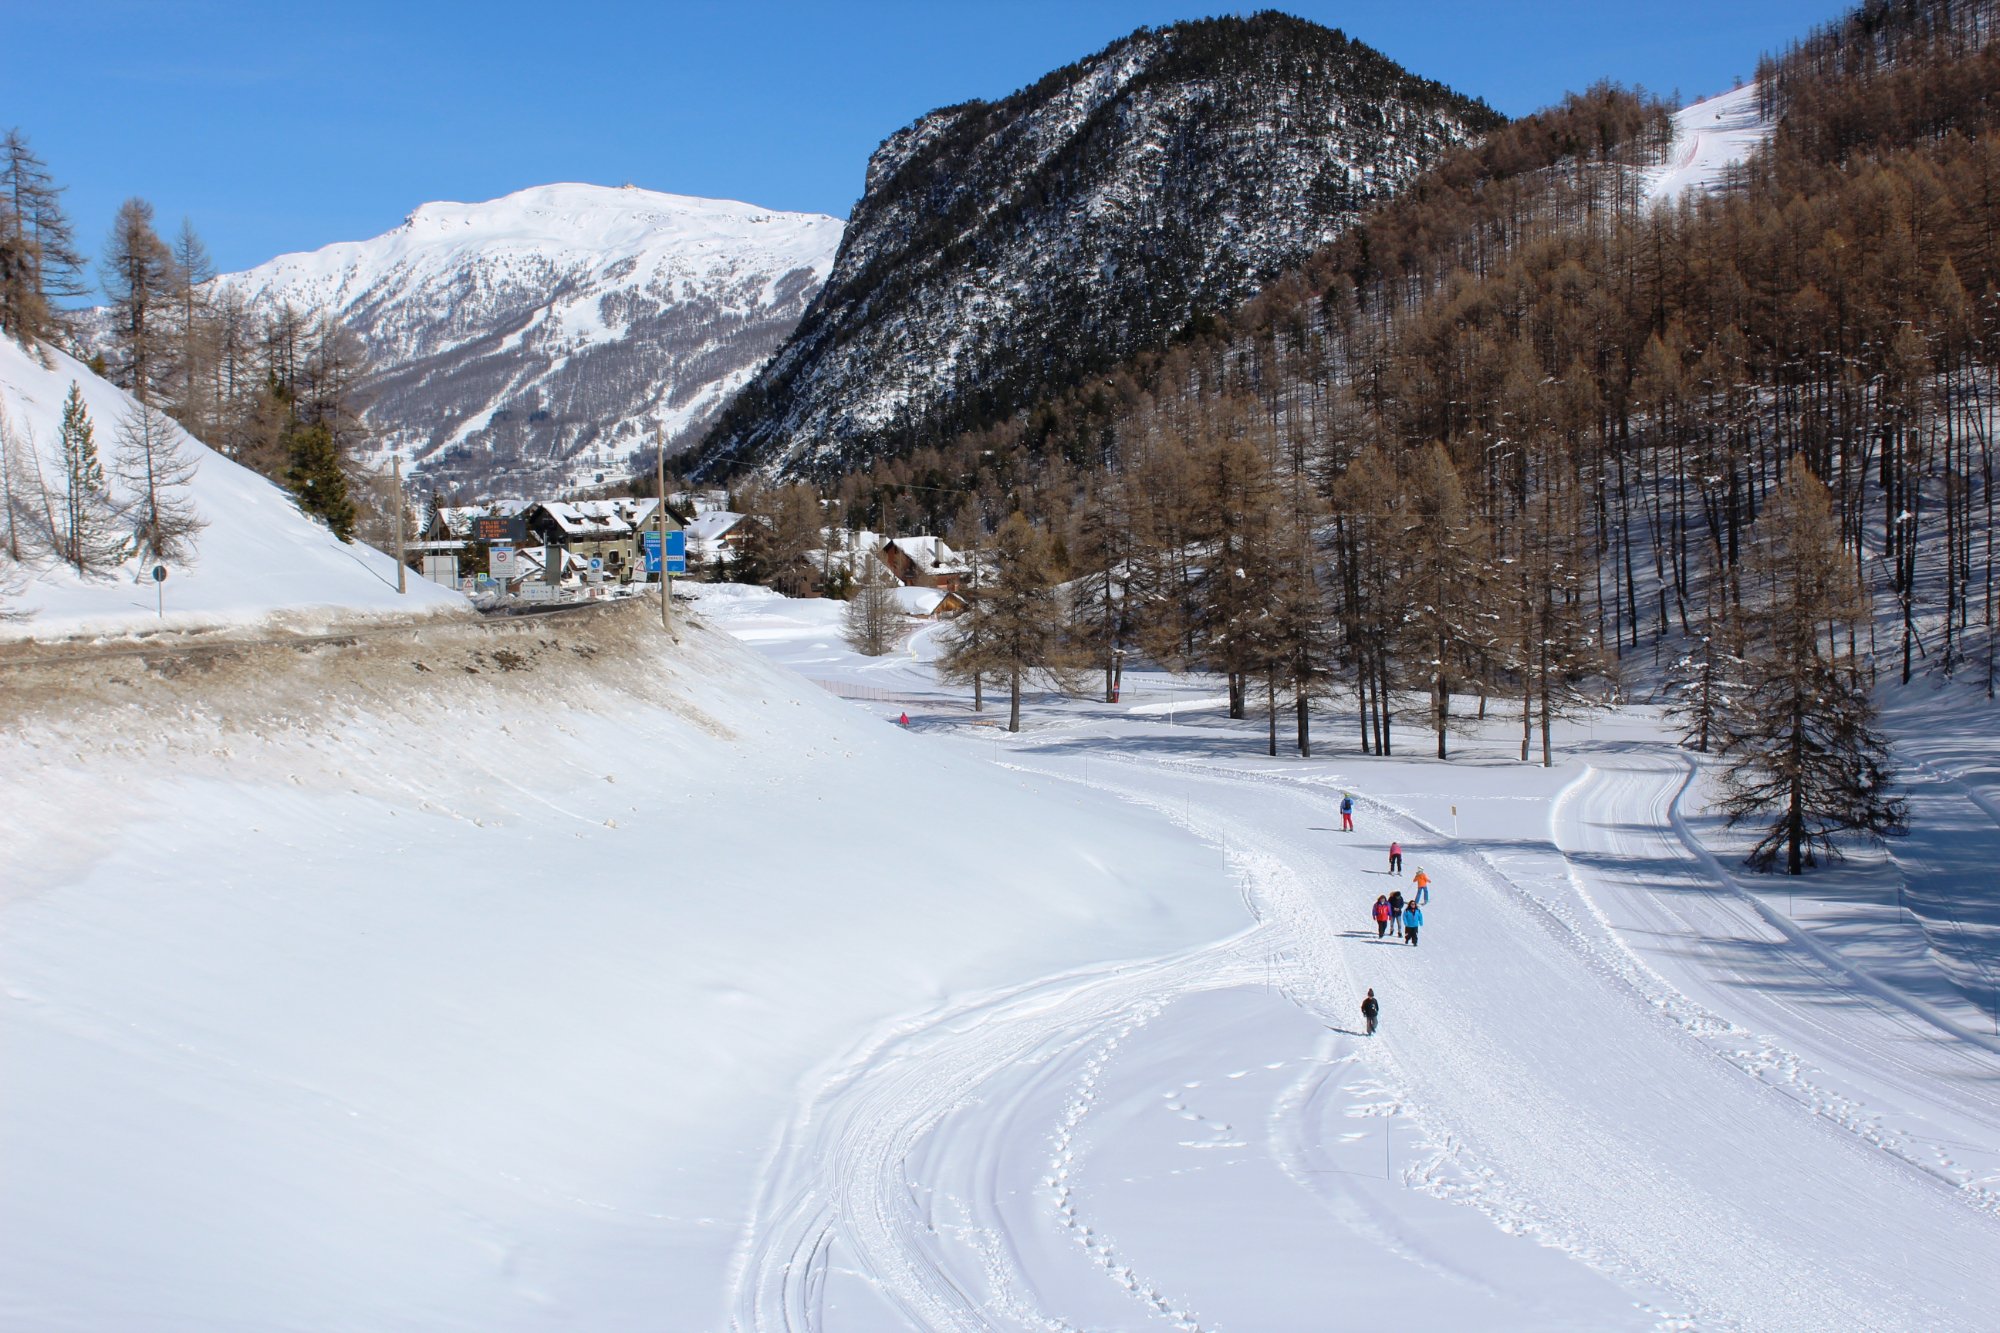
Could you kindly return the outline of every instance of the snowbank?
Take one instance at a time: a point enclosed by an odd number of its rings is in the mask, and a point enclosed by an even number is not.
[[[46,555],[34,562],[26,588],[0,604],[0,611],[20,618],[0,621],[0,640],[169,629],[181,630],[232,627],[280,619],[298,629],[361,616],[450,614],[468,606],[458,593],[410,575],[407,594],[398,595],[394,559],[361,543],[341,544],[325,527],[302,515],[281,489],[176,430],[186,448],[200,463],[188,493],[207,526],[199,535],[196,559],[169,569],[162,617],[148,562],[131,559],[104,577],[86,579]],[[108,475],[117,449],[118,424],[135,406],[133,399],[69,356],[50,350],[46,367],[12,340],[0,336],[0,406],[11,429],[39,462],[43,477],[52,483],[60,472],[60,419],[70,384],[78,384],[93,424],[95,443]]]
[[[0,846],[0,1045],[8,1075],[0,1084],[0,1325],[48,1330],[455,1327],[489,1330],[722,1326],[730,1270],[765,1162],[802,1086],[882,1025],[970,993],[1100,961],[1174,951],[1244,924],[1216,854],[1147,814],[983,763],[825,694],[695,623],[669,646],[644,605],[559,621],[429,625],[314,650],[254,647],[197,671],[145,670],[130,659],[76,681],[10,676],[0,766],[13,835]],[[148,711],[147,739],[120,738],[135,707]]]

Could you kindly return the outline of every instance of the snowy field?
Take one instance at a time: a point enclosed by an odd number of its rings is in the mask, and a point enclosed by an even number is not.
[[[668,647],[641,606],[539,624],[429,627],[309,653],[272,649],[198,667],[128,663],[87,686],[13,677],[0,753],[15,836],[1,847],[0,1327],[43,1329],[1334,1329],[1987,1329],[2000,1241],[2000,1044],[1989,999],[1999,926],[1980,870],[2000,856],[2000,761],[1963,697],[1916,690],[1891,698],[1909,752],[1917,834],[1800,885],[1732,872],[1728,840],[1700,812],[1700,775],[1640,708],[1562,732],[1553,771],[1514,763],[1518,724],[1499,717],[1452,761],[1352,754],[1351,717],[1321,717],[1314,760],[1265,757],[1263,718],[1229,722],[1216,683],[1133,672],[1119,705],[1036,696],[1016,737],[934,679],[937,627],[872,661],[843,647],[836,604],[698,586],[700,625]],[[1368,919],[1392,837],[1435,882],[1421,947],[1377,939]],[[1382,1035],[1364,1039],[1355,1006],[1368,986],[1383,999]],[[1357,798],[1358,831],[1338,833],[1340,792]],[[124,735],[143,706],[151,739]]]
[[[1648,203],[1671,203],[1690,191],[1710,191],[1725,181],[1731,169],[1742,164],[1771,137],[1772,124],[1759,113],[1759,86],[1753,82],[1719,95],[1699,101],[1673,113],[1674,132],[1665,163],[1646,174],[1643,192]]]

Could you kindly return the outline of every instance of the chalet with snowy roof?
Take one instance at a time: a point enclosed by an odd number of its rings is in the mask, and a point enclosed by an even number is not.
[[[908,586],[941,588],[955,592],[970,575],[969,563],[940,538],[932,536],[912,536],[888,539],[876,554],[902,583]]]
[[[913,617],[936,620],[949,619],[965,611],[968,607],[965,599],[957,590],[938,587],[914,587],[906,586],[893,589],[894,600],[902,614]]]
[[[660,516],[658,499],[621,497],[601,500],[536,502],[522,517],[527,541],[557,545],[586,562],[597,561],[605,579],[626,582],[645,577],[640,534],[656,526]],[[669,514],[665,521],[670,530],[681,527]]]
[[[749,536],[749,515],[723,510],[699,513],[686,527],[688,552],[691,557],[712,561],[730,561]]]

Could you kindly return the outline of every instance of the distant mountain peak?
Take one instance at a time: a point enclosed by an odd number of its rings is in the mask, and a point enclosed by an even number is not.
[[[747,466],[775,474],[828,472],[998,420],[1174,335],[1203,314],[1228,308],[1335,236],[1353,218],[1459,144],[1502,122],[1489,107],[1415,75],[1339,32],[1269,10],[1246,18],[1207,19],[1139,30],[1005,98],[937,108],[888,136],[876,150],[829,279],[796,331],[708,435],[698,466],[714,476]]]
[[[367,418],[380,448],[401,450],[416,474],[443,489],[554,490],[589,484],[624,471],[634,451],[649,450],[656,427],[672,452],[693,439],[792,327],[827,274],[844,225],[839,219],[638,188],[564,182],[535,186],[482,202],[426,202],[381,236],[284,256],[217,281],[256,302],[282,302],[335,315],[361,338],[370,353]]]

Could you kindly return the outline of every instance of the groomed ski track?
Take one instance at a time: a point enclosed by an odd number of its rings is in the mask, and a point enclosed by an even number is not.
[[[1971,1329],[1988,1325],[2000,1228],[1993,1147],[2000,1139],[2000,1058],[1948,1019],[1878,989],[1733,885],[1691,843],[1677,805],[1689,770],[1655,753],[1588,767],[1531,826],[1506,839],[1454,840],[1368,788],[1366,772],[1264,769],[1134,737],[1128,729],[1058,728],[1001,756],[1027,781],[1072,784],[1080,799],[1139,801],[1225,848],[1254,922],[1240,935],[1178,957],[1109,966],[955,1004],[896,1026],[830,1066],[773,1157],[735,1269],[735,1326],[744,1329],[1265,1329],[1357,1326],[1388,1310],[1403,1329],[1462,1327],[1470,1309],[1490,1328]],[[1421,949],[1381,943],[1363,928],[1390,836],[1415,846],[1437,885]],[[1119,1176],[1122,1148],[1166,1118],[1191,1129],[1168,1148],[1228,1167]],[[1256,1218],[1269,1221],[1270,1272],[1252,1283],[1205,1280],[1201,1252],[1246,1255]],[[1438,1239],[1467,1219],[1525,1238],[1507,1265]],[[1332,832],[1330,781],[1344,781],[1361,802],[1362,834]],[[1352,1032],[1363,987],[1384,997],[1384,1035],[1371,1043]],[[1363,1275],[1394,1268],[1393,1305],[1341,1267],[1345,1255]]]

